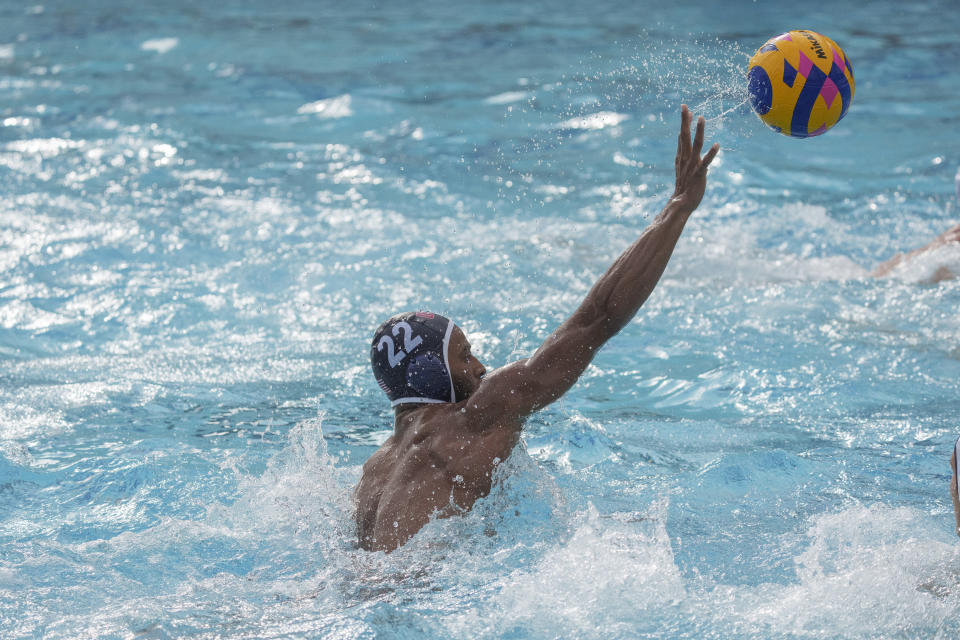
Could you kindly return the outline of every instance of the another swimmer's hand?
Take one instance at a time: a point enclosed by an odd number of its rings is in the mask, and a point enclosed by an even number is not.
[[[935,246],[954,243],[960,243],[960,223],[954,227],[948,230],[939,236],[937,238],[931,245]]]
[[[681,107],[681,128],[678,140],[678,148],[675,162],[676,186],[671,202],[687,215],[693,212],[699,205],[705,192],[707,169],[719,150],[719,144],[714,144],[702,158],[700,154],[704,140],[705,121],[702,116],[698,118],[696,134],[692,143],[690,137],[690,125],[692,117],[686,104]]]
[[[901,263],[931,250],[953,243],[960,243],[960,223],[941,234],[925,246],[905,254],[898,254],[875,268],[871,275],[875,277],[882,277],[888,274]],[[955,275],[946,266],[941,266],[932,277],[933,282],[950,279]]]

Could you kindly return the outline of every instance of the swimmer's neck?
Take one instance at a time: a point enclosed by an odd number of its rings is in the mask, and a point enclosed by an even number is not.
[[[416,420],[416,418],[422,410],[430,406],[427,404],[401,404],[395,408],[395,416],[394,435],[399,438]]]

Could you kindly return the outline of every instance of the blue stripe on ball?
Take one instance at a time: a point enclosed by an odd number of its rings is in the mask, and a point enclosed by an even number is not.
[[[833,63],[830,72],[829,77],[837,87],[840,95],[842,104],[841,113],[837,121],[844,117],[851,103],[851,91],[848,81],[840,67]]]
[[[762,116],[769,112],[772,106],[773,93],[770,79],[766,71],[761,66],[754,66],[749,73],[748,91],[751,105],[756,112]]]
[[[794,137],[809,137],[808,125],[815,101],[820,96],[820,92],[828,76],[817,66],[813,65],[795,105],[791,120],[790,135]]]

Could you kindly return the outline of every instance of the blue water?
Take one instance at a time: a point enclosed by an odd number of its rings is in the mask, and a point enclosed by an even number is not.
[[[955,638],[960,631],[960,553],[947,490],[949,449],[960,431],[960,283],[930,281],[937,268],[960,266],[957,250],[942,249],[877,280],[868,271],[892,254],[922,245],[960,218],[952,179],[960,163],[960,16],[955,1],[766,3],[545,2],[344,4],[296,2],[160,3],[138,6],[107,0],[29,4],[0,1],[0,634],[4,638],[839,638]],[[655,294],[562,401],[533,417],[491,495],[466,517],[432,523],[396,554],[357,550],[349,498],[362,463],[391,432],[392,415],[368,368],[368,342],[377,323],[395,311],[428,307],[456,318],[489,368],[528,355],[569,313],[616,255],[638,234],[669,197],[680,102],[708,117],[707,137],[723,144],[703,205],[691,221]],[[815,28],[842,44],[856,71],[855,103],[839,126],[820,138],[796,141],[769,132],[747,107],[743,75],[747,57],[768,38],[790,28]]]

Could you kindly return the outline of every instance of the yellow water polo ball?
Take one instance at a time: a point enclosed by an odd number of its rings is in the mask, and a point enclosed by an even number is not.
[[[809,30],[793,30],[769,39],[750,59],[748,67],[748,87],[750,103],[763,122],[776,131],[788,136],[804,138],[820,135],[836,125],[846,114],[853,99],[855,87],[853,68],[843,50],[830,38]]]

